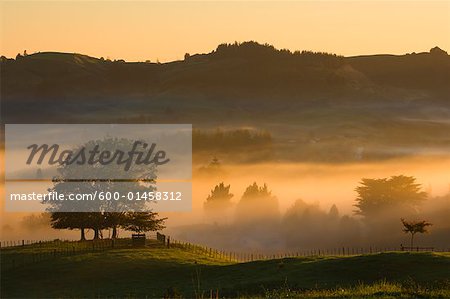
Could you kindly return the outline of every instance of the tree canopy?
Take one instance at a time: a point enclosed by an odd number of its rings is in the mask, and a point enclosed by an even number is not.
[[[272,194],[267,185],[260,186],[255,182],[247,187],[238,204],[236,210],[236,217],[238,222],[265,222],[270,221],[275,219],[279,219],[280,215],[279,212],[278,199],[274,196]]]
[[[422,188],[420,184],[416,183],[416,178],[409,176],[399,175],[401,176],[393,176],[389,178],[373,179],[363,178],[359,186],[355,189],[358,194],[355,205],[356,209],[355,214],[363,216],[366,218],[371,218],[379,216],[388,209],[397,208],[413,213],[418,206],[427,198],[427,194],[421,190]]]
[[[411,241],[410,246],[413,247],[414,243],[414,238],[415,234],[420,233],[426,233],[427,231],[427,227],[432,225],[432,224],[428,222],[423,220],[421,221],[406,221],[406,220],[402,218],[401,221],[404,227],[403,230],[406,234],[407,233],[411,234]]]
[[[129,212],[125,214],[125,221],[122,227],[126,230],[133,231],[138,233],[150,231],[156,231],[165,228],[164,221],[168,218],[157,219],[157,213],[149,212]]]
[[[98,200],[82,201],[71,200],[59,201],[42,201],[48,205],[47,211],[51,212],[51,227],[58,229],[81,229],[81,240],[85,239],[84,230],[89,229],[94,230],[94,239],[99,238],[102,229],[113,228],[112,238],[117,237],[117,228],[121,227],[125,229],[144,231],[163,228],[164,219],[156,219],[157,214],[148,209],[146,201],[131,201],[121,196],[112,200]],[[63,163],[57,168],[58,174],[50,191],[68,195],[73,194],[98,194],[105,193],[125,195],[129,192],[147,192],[155,190],[156,169],[154,165],[135,164],[127,171],[123,171],[123,165],[116,163],[111,163],[107,165],[98,162],[80,166],[75,163]],[[96,148],[101,151],[106,150],[112,152],[117,149],[130,149],[134,141],[123,138],[112,138],[108,137],[101,140],[92,140],[80,146],[79,148]],[[144,213],[138,214],[133,214],[138,211]],[[77,153],[77,147],[72,152]],[[71,181],[72,178],[81,181]]]
[[[230,200],[234,195],[230,193],[230,185],[226,186],[222,181],[221,183],[215,186],[211,191],[210,195],[206,198],[206,202],[204,204],[205,209],[227,208],[227,207],[231,206],[231,202]]]

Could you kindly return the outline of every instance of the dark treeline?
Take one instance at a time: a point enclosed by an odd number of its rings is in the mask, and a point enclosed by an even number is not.
[[[319,65],[321,64],[331,66],[338,66],[344,63],[343,57],[332,53],[307,51],[307,50],[293,52],[287,49],[277,49],[272,45],[265,43],[266,44],[261,44],[255,41],[249,41],[240,43],[236,42],[231,44],[220,44],[213,53],[216,58],[234,58],[247,59],[255,61],[275,62],[288,61],[295,64],[312,65]]]
[[[139,192],[144,193],[156,190],[155,181],[157,177],[155,164],[148,165],[135,163],[128,171],[123,171],[121,163],[103,163],[97,162],[92,164],[86,164],[81,167],[76,163],[60,163],[57,167],[57,174],[54,178],[53,185],[48,191],[67,195],[97,194],[90,200],[85,201],[72,200],[64,200],[60,201],[46,200],[41,202],[46,205],[46,211],[51,213],[50,221],[52,228],[59,229],[80,230],[81,234],[80,239],[85,241],[85,230],[90,229],[94,230],[94,239],[100,239],[102,230],[112,229],[112,238],[116,238],[119,228],[136,232],[156,231],[164,228],[165,218],[158,219],[158,214],[149,209],[144,201],[130,200],[119,196],[133,192]],[[77,152],[81,149],[91,150],[95,148],[99,152],[113,152],[120,149],[123,153],[126,149],[133,148],[135,141],[125,138],[104,137],[98,140],[91,140],[72,149],[71,152]],[[101,178],[109,175],[107,180],[70,181],[69,178]],[[128,181],[113,180],[114,175],[119,175]],[[120,197],[111,197],[116,194]]]
[[[111,238],[114,239],[118,237],[118,229],[121,228],[125,230],[131,231],[139,233],[150,231],[155,231],[163,229],[165,218],[161,219],[157,218],[158,214],[151,212],[69,212],[54,212],[50,214],[50,223],[52,228],[57,229],[67,229],[72,230],[76,229],[80,230],[80,240],[86,240],[85,232],[89,229],[92,229],[94,233],[94,239],[104,238],[101,231],[111,229],[112,231]]]
[[[61,100],[84,95],[90,100],[95,98],[143,95],[156,99],[164,96],[171,90],[173,96],[182,94],[186,96],[197,97],[201,94],[213,98],[228,96],[243,98],[260,98],[269,94],[277,96],[284,95],[291,98],[303,93],[324,95],[324,91],[346,89],[354,99],[363,87],[372,88],[378,84],[407,88],[416,88],[419,83],[422,88],[432,91],[443,89],[447,90],[450,58],[445,51],[435,47],[428,53],[401,56],[385,55],[346,57],[320,52],[279,50],[271,45],[250,41],[242,43],[222,44],[208,54],[186,54],[184,60],[167,63],[133,62],[126,62],[120,59],[115,61],[73,53],[41,52],[25,55],[18,55],[16,59],[1,57],[1,94],[6,104],[16,98],[38,100],[48,98]],[[372,83],[369,79],[377,79]]]

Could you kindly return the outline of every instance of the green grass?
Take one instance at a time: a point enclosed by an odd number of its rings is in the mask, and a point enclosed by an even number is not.
[[[345,288],[337,288],[325,290],[308,290],[298,291],[292,290],[288,287],[275,290],[269,290],[264,293],[263,297],[270,298],[450,298],[450,292],[447,285],[446,290],[443,286],[439,287],[425,287],[425,288],[415,284],[408,285],[408,284],[403,285],[399,283],[391,283],[383,281],[371,284],[360,284],[356,286]],[[250,296],[247,298],[260,298],[261,296]]]
[[[127,297],[132,298],[174,296],[211,298],[218,291],[220,297],[237,297],[252,298],[256,297],[279,298],[283,297],[330,298],[450,298],[450,253],[416,253],[398,252],[340,257],[331,256],[321,257],[307,257],[276,259],[243,263],[238,263],[181,248],[166,248],[159,246],[138,249],[126,248],[118,248],[95,252],[81,251],[77,254],[57,257],[52,256],[53,249],[44,248],[36,246],[25,246],[24,248],[2,249],[1,254],[2,267],[1,278],[1,298],[19,297],[72,298],[88,297],[107,298]],[[48,257],[32,262],[18,264],[13,267],[7,266],[13,258],[18,260],[22,255],[38,254],[46,250]],[[64,245],[70,248],[71,243]]]

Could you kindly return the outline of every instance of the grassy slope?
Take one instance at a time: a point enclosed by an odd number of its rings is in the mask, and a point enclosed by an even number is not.
[[[117,249],[94,253],[86,253],[19,266],[14,269],[2,269],[1,286],[1,297],[118,297],[162,297],[170,287],[187,297],[203,292],[209,296],[209,290],[219,289],[220,295],[243,295],[262,294],[265,289],[278,289],[287,286],[293,289],[307,290],[329,290],[341,287],[348,288],[355,287],[359,290],[350,290],[350,292],[367,292],[367,286],[363,291],[357,286],[361,283],[373,284],[384,280],[394,284],[399,283],[399,287],[388,284],[387,289],[395,293],[404,285],[416,284],[440,289],[440,294],[450,295],[450,253],[390,253],[345,257],[327,257],[291,258],[243,263],[233,263],[177,248],[149,248],[145,249]],[[2,250],[2,259],[4,263],[15,254],[14,250]],[[319,291],[319,298],[327,294]],[[280,292],[272,296],[284,296]],[[386,291],[386,286],[380,287]]]

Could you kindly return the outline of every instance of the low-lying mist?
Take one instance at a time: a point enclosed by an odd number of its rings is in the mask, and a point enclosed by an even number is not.
[[[228,251],[270,253],[319,249],[377,247],[399,248],[400,244],[409,245],[410,236],[402,231],[401,218],[412,220],[427,220],[433,224],[427,233],[416,236],[415,245],[439,248],[450,248],[450,203],[448,170],[450,166],[450,156],[429,157],[412,157],[378,162],[329,164],[311,163],[283,163],[231,165],[221,161],[212,166],[205,162],[203,166],[197,166],[194,175],[192,212],[180,213],[160,213],[167,218],[165,233],[178,240],[201,244]],[[427,199],[413,211],[394,208],[384,211],[375,219],[369,221],[354,213],[357,194],[355,190],[363,178],[386,178],[399,175],[413,176],[427,194]],[[23,213],[6,213],[2,204],[1,239],[5,240],[70,238],[79,239],[79,231],[55,230],[50,228],[46,215]],[[222,182],[232,196],[227,205],[215,207],[205,203],[213,188]],[[248,187],[255,183],[258,192],[244,196]],[[119,237],[129,236],[129,232],[120,231]],[[105,230],[102,237],[108,237],[111,233]],[[87,232],[87,238],[92,237],[92,232]]]
[[[399,248],[400,244],[409,245],[409,236],[403,232],[400,218],[411,220],[426,220],[433,223],[429,233],[417,236],[417,245],[444,248],[450,247],[450,180],[448,173],[450,166],[450,157],[413,157],[369,163],[322,164],[318,163],[282,163],[239,165],[229,165],[223,164],[219,167],[204,167],[194,176],[193,213],[168,215],[168,232],[174,238],[229,250],[253,252],[276,252],[349,247],[382,247]],[[400,175],[413,176],[428,198],[413,211],[395,207],[386,210],[369,222],[359,215],[354,214],[357,194],[355,190],[363,178],[386,178]],[[256,182],[261,189],[266,184],[276,203],[268,208],[260,198],[242,208],[242,198],[246,188]],[[209,210],[204,204],[214,186],[222,182],[233,196],[228,206]]]

